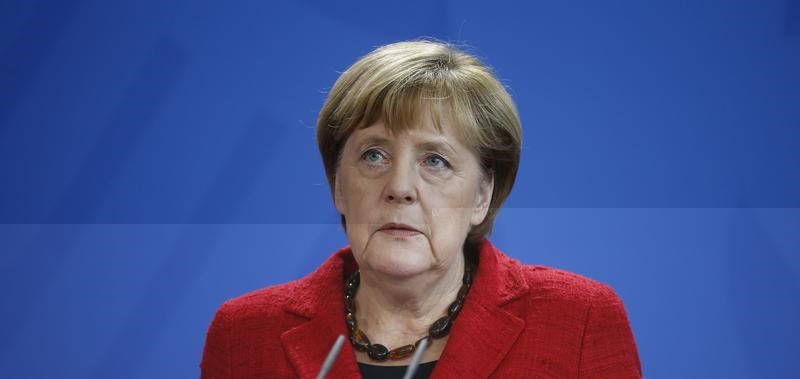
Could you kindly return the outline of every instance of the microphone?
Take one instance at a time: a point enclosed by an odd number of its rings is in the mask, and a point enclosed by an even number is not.
[[[416,349],[414,354],[403,378],[404,379],[412,379],[414,374],[417,370],[424,351],[427,347],[428,343],[428,338],[425,338],[420,341],[420,343]]]
[[[343,345],[345,339],[344,335],[339,335],[336,340],[333,346],[329,352],[324,362],[316,379],[324,379],[330,371],[337,357],[340,352]]]

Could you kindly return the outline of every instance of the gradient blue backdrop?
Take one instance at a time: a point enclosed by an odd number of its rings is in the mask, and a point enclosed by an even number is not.
[[[565,268],[613,285],[626,304],[648,378],[795,378],[800,341],[800,2],[789,0],[711,1],[496,2],[415,0],[381,4],[371,1],[311,1],[280,2],[8,0],[0,2],[0,281],[0,376],[17,378],[110,378],[196,377],[206,329],[216,307],[226,299],[257,288],[303,276],[346,243],[333,208],[314,140],[315,117],[338,73],[377,45],[426,35],[463,44],[494,67],[518,103],[524,126],[523,158],[517,184],[497,224],[493,242],[523,262]]]

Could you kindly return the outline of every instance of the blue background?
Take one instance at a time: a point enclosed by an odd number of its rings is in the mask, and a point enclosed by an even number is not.
[[[463,44],[494,67],[518,104],[524,127],[523,157],[516,187],[499,218],[492,241],[522,262],[565,268],[613,285],[626,303],[647,378],[793,378],[800,347],[800,4],[791,0],[732,1],[470,2],[414,0],[381,4],[371,1],[310,1],[280,2],[8,0],[0,2],[0,281],[0,376],[35,378],[109,378],[196,377],[206,329],[216,307],[226,299],[254,289],[304,276],[346,242],[332,204],[314,139],[316,115],[339,72],[375,46],[425,35]]]

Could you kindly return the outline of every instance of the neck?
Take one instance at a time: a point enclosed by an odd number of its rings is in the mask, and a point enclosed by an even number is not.
[[[356,297],[358,324],[374,343],[385,344],[389,349],[408,344],[412,344],[418,339],[428,333],[428,329],[434,321],[446,314],[448,305],[455,300],[462,283],[465,262],[463,254],[459,254],[455,263],[439,270],[431,270],[410,278],[399,279],[384,276],[369,270],[362,270],[360,274],[361,282]]]

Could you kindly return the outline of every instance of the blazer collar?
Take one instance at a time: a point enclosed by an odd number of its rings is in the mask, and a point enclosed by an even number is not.
[[[432,378],[456,377],[461,378],[486,378],[490,376],[510,350],[525,326],[524,316],[527,312],[527,303],[524,296],[529,290],[520,263],[507,257],[485,239],[481,246],[478,269],[473,285],[462,310],[452,327],[447,344],[432,374]]]
[[[529,291],[520,264],[504,255],[485,239],[481,245],[480,260],[471,290],[458,317],[453,324],[447,344],[434,370],[432,377],[486,378],[491,374],[509,351],[525,326],[524,318],[526,303],[520,299]],[[338,335],[348,335],[344,320],[343,285],[345,277],[356,270],[357,265],[348,246],[336,252],[323,265],[307,277],[293,283],[293,287],[288,292],[297,295],[288,301],[285,310],[306,320],[282,334],[281,341],[288,356],[300,378],[314,378]],[[345,343],[328,377],[361,377],[351,343]]]
[[[344,319],[343,285],[346,275],[355,271],[357,267],[349,247],[337,251],[321,266],[307,277],[293,283],[294,286],[286,292],[296,295],[286,303],[285,310],[305,320],[297,326],[288,330],[281,335],[281,340],[288,357],[300,378],[315,378],[318,374],[323,362],[339,335],[348,335]],[[358,378],[360,375],[352,346],[348,340],[343,346],[335,363],[328,375],[329,378]]]

